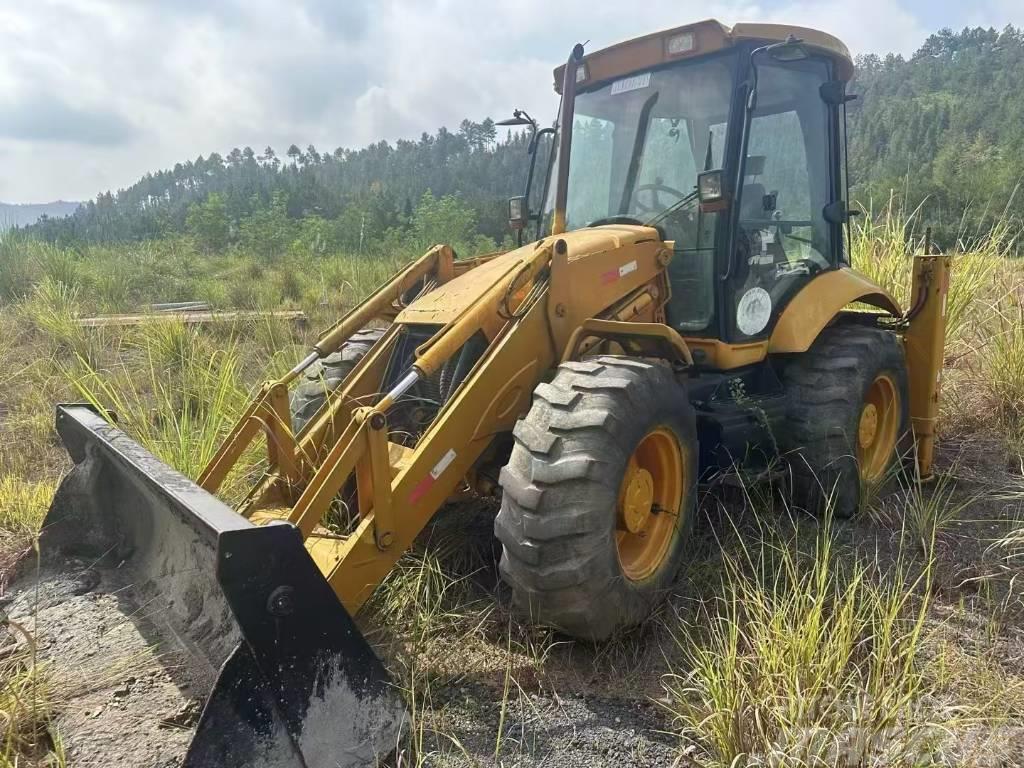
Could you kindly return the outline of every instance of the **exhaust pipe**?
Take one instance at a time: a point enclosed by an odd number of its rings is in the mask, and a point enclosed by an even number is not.
[[[75,465],[58,489],[39,538],[42,560],[58,563],[65,556],[85,556],[112,567],[103,572],[125,589],[125,614],[164,651],[180,649],[199,663],[190,675],[195,688],[210,692],[182,767],[259,766],[269,768],[350,768],[371,764],[395,750],[405,724],[405,706],[381,662],[306,551],[299,531],[287,522],[257,527],[177,471],[173,470],[86,405],[58,405],[56,427]],[[145,617],[137,608],[146,604]]]

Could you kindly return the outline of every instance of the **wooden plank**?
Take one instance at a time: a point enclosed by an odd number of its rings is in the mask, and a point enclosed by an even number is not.
[[[82,327],[132,326],[155,322],[179,321],[188,324],[197,324],[220,323],[252,318],[270,318],[304,324],[307,318],[302,310],[285,310],[266,312],[251,310],[234,310],[232,311],[170,312],[161,312],[157,314],[134,314],[99,316],[75,319],[76,324]]]

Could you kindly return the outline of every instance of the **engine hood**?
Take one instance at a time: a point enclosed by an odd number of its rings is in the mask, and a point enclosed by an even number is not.
[[[565,241],[569,262],[642,242],[661,241],[654,227],[627,225],[608,225],[577,230],[546,238],[502,254],[466,272],[444,284],[409,305],[396,317],[396,322],[408,324],[445,324],[453,320],[498,282],[510,281],[516,274],[515,264],[538,248],[551,247],[559,240]]]

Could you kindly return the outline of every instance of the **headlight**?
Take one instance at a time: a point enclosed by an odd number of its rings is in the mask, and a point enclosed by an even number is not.
[[[695,48],[695,38],[693,32],[683,32],[667,38],[666,43],[666,53],[670,56],[676,56],[692,52]]]

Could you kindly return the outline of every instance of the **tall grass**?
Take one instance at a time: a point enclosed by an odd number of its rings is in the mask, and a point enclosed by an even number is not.
[[[1024,304],[1008,301],[997,316],[990,342],[982,358],[982,371],[989,390],[992,396],[996,414],[1006,429],[1017,431],[1024,425]]]
[[[947,345],[952,356],[961,352],[985,326],[1000,299],[997,277],[1007,264],[1007,257],[1015,248],[1017,231],[1006,218],[994,229],[978,237],[961,239],[954,250],[953,271],[950,280],[946,314],[947,330]],[[921,208],[906,212],[894,198],[880,212],[868,211],[854,227],[852,235],[852,260],[854,266],[892,294],[904,309],[909,307],[913,256],[924,251],[926,237],[919,222]]]
[[[960,424],[990,429],[1004,437],[1007,445],[1019,455],[1024,455],[1024,307],[1024,261],[1013,257],[1020,244],[1021,226],[1007,211],[991,230],[973,237],[963,232],[954,247],[946,315],[947,328],[946,367],[943,377],[943,418],[941,425],[946,432]],[[909,305],[913,255],[924,251],[924,235],[920,221],[921,208],[909,212],[893,197],[881,211],[869,211],[853,229],[853,265],[889,291],[905,308]]]
[[[144,347],[146,358],[140,369],[132,370],[123,364],[119,368],[98,370],[83,359],[64,368],[65,374],[80,397],[105,412],[114,414],[120,426],[160,459],[195,480],[211,459],[248,402],[249,394],[240,382],[238,345],[231,344],[221,349],[211,350],[201,335],[183,326],[155,324],[144,335],[150,346]],[[241,461],[243,473],[254,470],[256,458],[250,457],[250,462]],[[224,488],[225,495],[232,496],[232,485]]]
[[[75,292],[84,314],[142,311],[150,304],[183,300],[204,300],[219,308],[255,309],[286,306],[299,307],[312,311],[318,307],[336,311],[347,309],[378,286],[401,265],[420,254],[403,247],[382,256],[360,256],[349,253],[308,254],[297,251],[269,264],[238,246],[217,254],[201,253],[189,238],[174,238],[115,245],[82,245],[73,250],[60,248],[13,233],[0,234],[0,302],[13,302],[30,295],[44,281],[60,284]]]
[[[0,540],[5,548],[13,544],[19,551],[22,547],[21,543],[28,542],[38,529],[53,497],[57,484],[51,479],[36,481],[26,480],[13,474],[0,478]]]
[[[79,357],[96,364],[98,349],[103,346],[101,339],[103,335],[102,329],[89,329],[81,326],[77,321],[81,313],[80,290],[71,284],[45,277],[33,290],[30,296],[19,305],[20,314],[43,335],[52,353],[65,359]]]
[[[35,640],[29,632],[17,622],[5,618],[4,624],[16,644],[0,649],[0,726],[0,767],[7,768],[30,765],[44,767],[62,768],[66,763],[62,741],[50,721],[53,708],[53,691],[44,666],[38,663]]]
[[[693,619],[685,622],[675,636],[687,671],[672,672],[665,680],[670,708],[690,758],[701,765],[853,766],[871,764],[912,764],[931,737],[932,724],[916,708],[928,692],[922,672],[922,646],[928,601],[928,569],[914,579],[900,563],[889,573],[879,574],[874,561],[838,552],[830,524],[824,523],[805,552],[798,531],[788,538],[769,532],[724,559],[719,596],[702,604]]]
[[[429,528],[412,549],[403,556],[378,589],[368,607],[370,612],[381,626],[401,628],[401,636],[415,643],[420,643],[443,633],[468,633],[485,620],[494,603],[488,601],[482,605],[473,583],[478,576],[490,573],[493,567],[489,542],[481,542],[467,526],[458,525],[456,520],[442,520]]]

